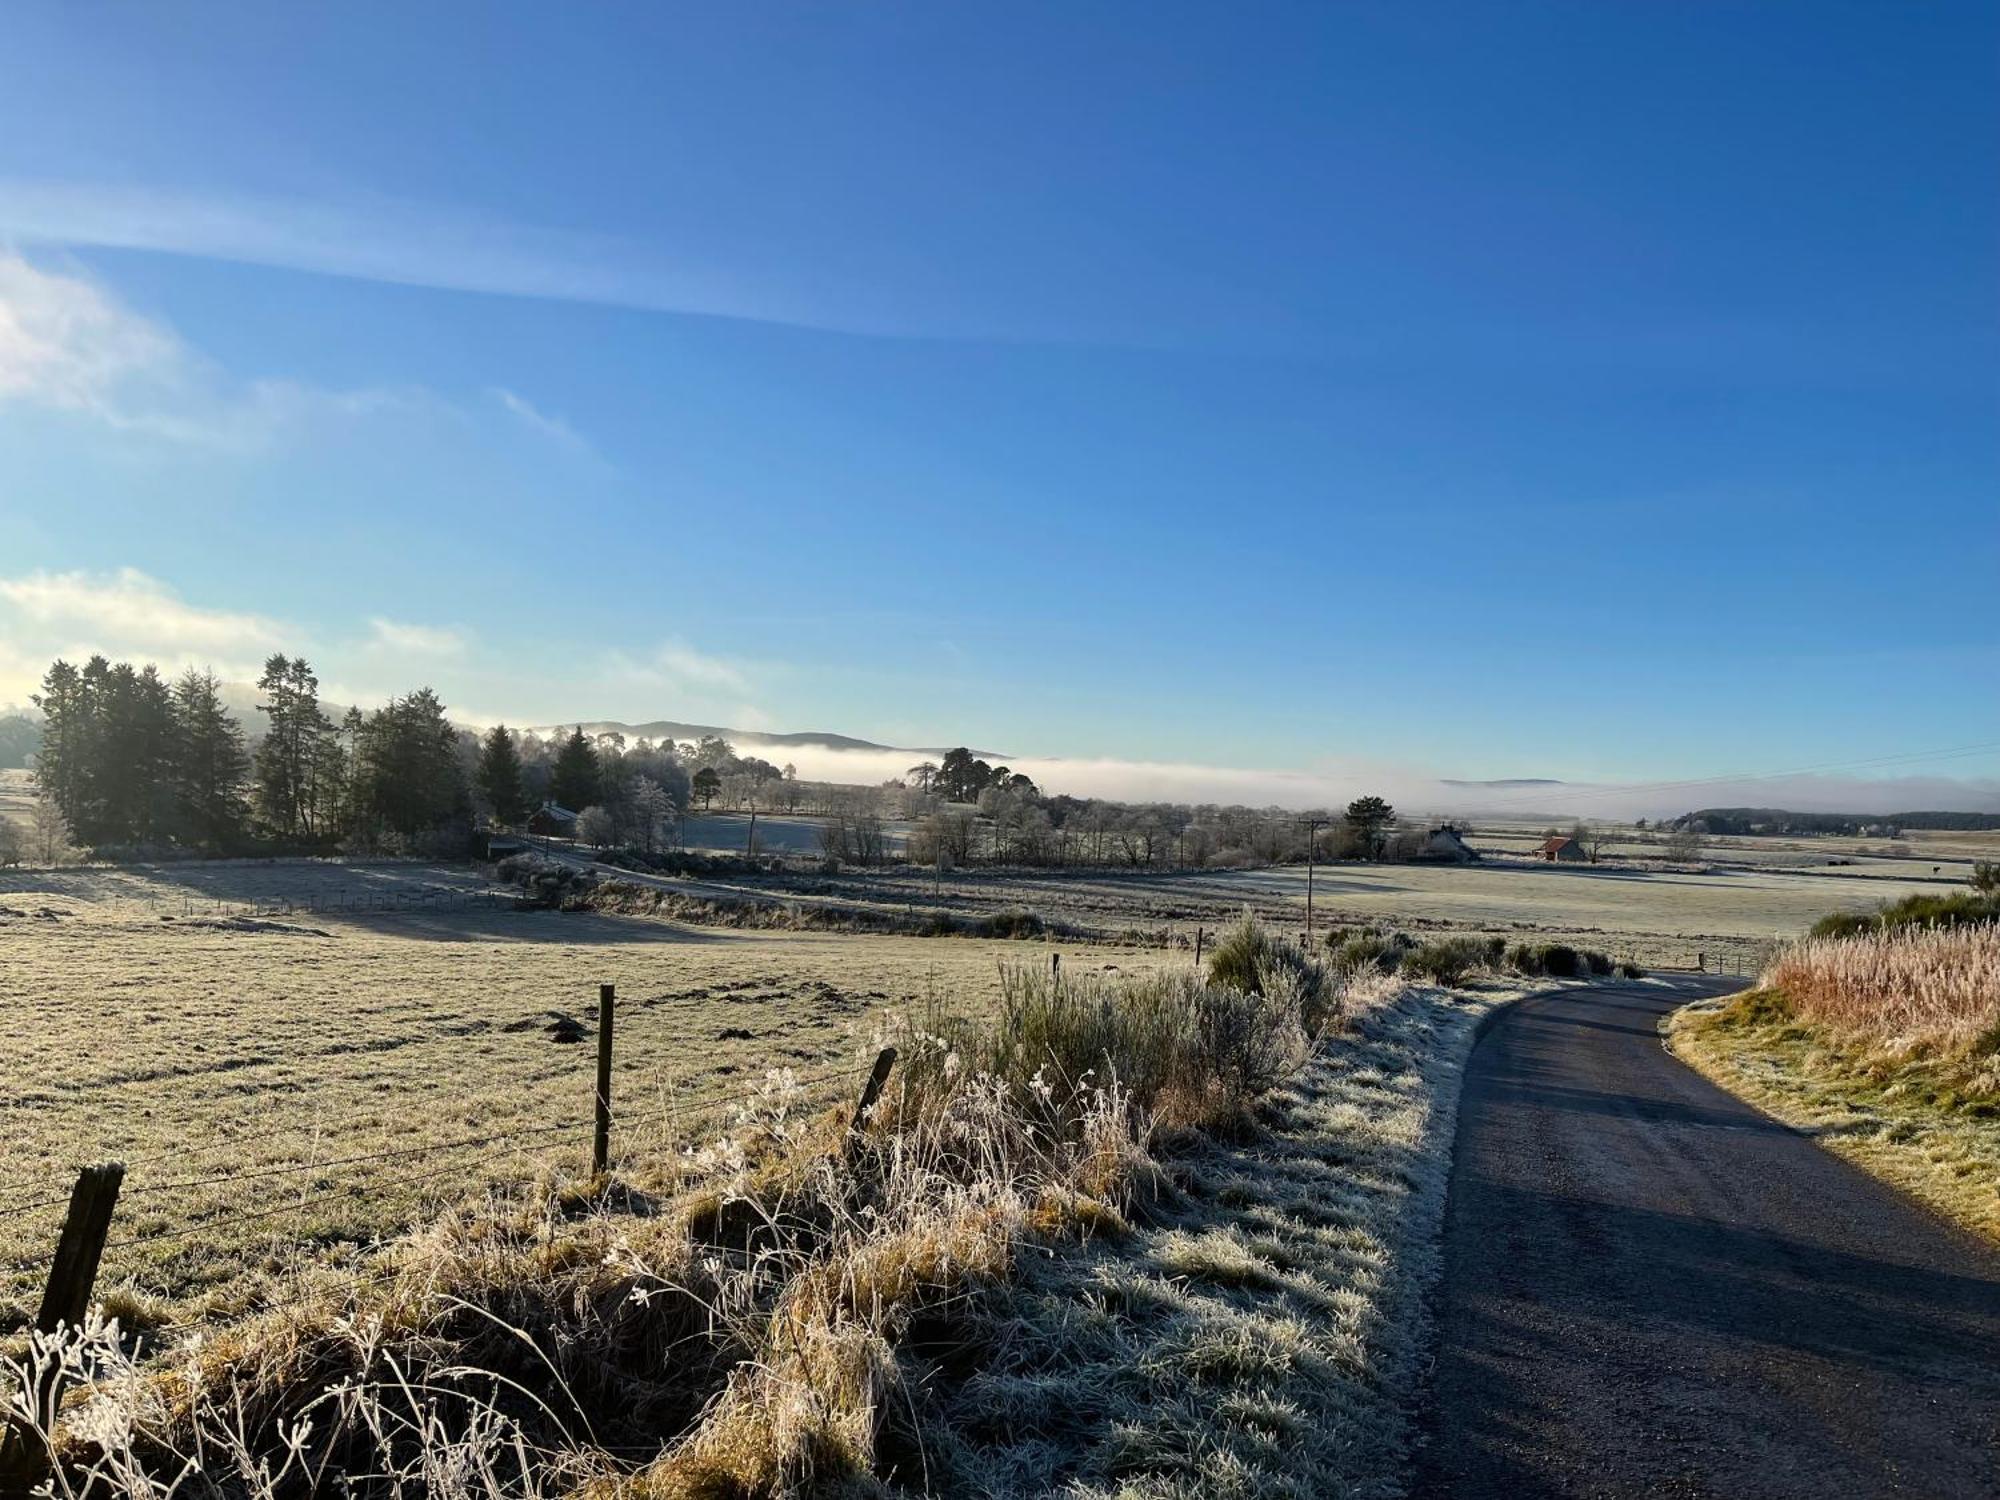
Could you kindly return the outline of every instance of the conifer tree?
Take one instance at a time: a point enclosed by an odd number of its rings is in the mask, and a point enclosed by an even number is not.
[[[520,755],[513,735],[503,723],[494,727],[483,740],[478,764],[477,777],[479,789],[492,811],[495,821],[504,826],[511,826],[521,821],[526,812]]]
[[[219,683],[213,673],[190,668],[172,686],[175,741],[173,786],[179,829],[193,842],[213,851],[231,848],[241,840],[248,812],[243,790],[251,767],[241,728],[222,703]]]
[[[562,743],[555,760],[551,775],[550,796],[556,803],[577,812],[598,802],[600,790],[600,766],[595,748],[578,725]]]

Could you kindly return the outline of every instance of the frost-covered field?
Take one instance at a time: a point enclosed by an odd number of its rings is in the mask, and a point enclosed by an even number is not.
[[[848,1067],[867,1050],[883,1010],[938,993],[977,1006],[995,992],[998,962],[1043,951],[1007,943],[688,927],[661,920],[455,907],[263,917],[205,915],[201,903],[320,899],[338,891],[436,890],[474,877],[424,866],[292,864],[10,873],[0,877],[0,1157],[0,1208],[64,1195],[77,1162],[116,1157],[132,1163],[103,1279],[179,1301],[211,1294],[220,1308],[239,1303],[295,1257],[406,1227],[429,1204],[554,1168],[580,1169],[587,1147],[595,1046],[556,1040],[563,1018],[594,1027],[597,985],[617,984],[618,1149],[635,1149],[702,1122],[690,1111],[747,1089],[769,1067],[790,1067],[809,1077]],[[0,1213],[0,1267],[51,1250],[62,1207]],[[163,1184],[395,1151],[370,1163],[151,1193]],[[1067,965],[1135,967],[1161,957],[1065,946]],[[27,1271],[0,1282],[0,1325],[35,1293],[38,1275]],[[529,1128],[547,1135],[483,1141]],[[268,1217],[223,1226],[246,1211]],[[442,1142],[484,1142],[432,1153]]]

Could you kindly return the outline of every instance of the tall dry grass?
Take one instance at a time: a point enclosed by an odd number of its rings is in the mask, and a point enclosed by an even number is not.
[[[1936,929],[1895,929],[1839,938],[1810,939],[1785,952],[1765,974],[1765,984],[1783,992],[1798,1018],[1874,1042],[1906,1048],[1920,1046],[1951,1054],[2000,1050],[2000,924]]]

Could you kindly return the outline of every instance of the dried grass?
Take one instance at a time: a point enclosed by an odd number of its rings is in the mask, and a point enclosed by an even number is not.
[[[1948,928],[1884,931],[1843,938],[1809,940],[1787,951],[1766,973],[1765,984],[1784,993],[1800,1019],[1897,1047],[1925,1046],[1943,1052],[2000,1051],[2000,924]]]

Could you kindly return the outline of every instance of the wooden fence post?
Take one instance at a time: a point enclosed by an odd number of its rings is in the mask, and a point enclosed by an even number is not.
[[[1198,970],[1201,965],[1205,932],[1203,927],[1198,924],[1194,950],[1194,958],[1195,966]]]
[[[593,1176],[600,1176],[607,1171],[611,1117],[611,1088],[615,986],[609,983],[600,985],[599,1000],[597,1071],[592,1168]]]
[[[861,1095],[850,1129],[860,1130],[878,1101],[897,1056],[897,1048],[888,1045],[879,1052]]]
[[[122,1162],[83,1167],[75,1185],[35,1325],[40,1333],[54,1333],[59,1326],[78,1329],[85,1318],[124,1171]],[[27,1494],[48,1475],[49,1454],[34,1430],[10,1413],[0,1413],[0,1494]],[[40,1369],[35,1389],[20,1393],[38,1422],[55,1411],[61,1399],[63,1365]]]
[[[79,1171],[36,1321],[38,1331],[53,1332],[60,1323],[75,1329],[82,1323],[98,1271],[112,1214],[125,1171],[123,1164],[115,1162],[88,1166]]]

